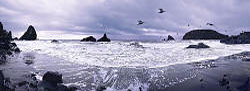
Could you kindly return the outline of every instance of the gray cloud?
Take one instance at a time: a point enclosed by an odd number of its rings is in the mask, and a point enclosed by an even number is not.
[[[14,31],[14,35],[20,36],[20,32],[24,32],[30,23],[35,26],[37,30],[43,32],[43,36],[50,31],[60,31],[60,35],[64,34],[79,35],[94,35],[100,37],[106,31],[112,39],[159,39],[160,36],[166,36],[170,34],[176,37],[180,37],[186,32],[192,29],[201,28],[212,28],[222,33],[231,34],[237,34],[243,30],[245,31],[250,29],[250,11],[247,9],[250,5],[250,0],[71,0],[69,1],[61,0],[0,0],[0,21],[2,21],[6,29]],[[164,8],[167,12],[163,14],[157,14],[157,8]],[[144,25],[136,26],[137,20],[141,20],[146,21]],[[217,27],[211,27],[204,25],[208,22],[214,23]],[[187,26],[189,23],[191,26]]]

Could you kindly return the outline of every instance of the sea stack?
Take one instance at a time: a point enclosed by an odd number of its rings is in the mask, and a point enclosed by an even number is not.
[[[236,35],[228,37],[220,40],[221,43],[230,44],[250,44],[250,32],[242,32],[244,33],[240,33],[240,35],[237,35],[235,36]]]
[[[9,32],[3,29],[3,26],[1,22],[0,23],[0,41],[3,42],[10,42],[12,39],[12,34],[10,30]]]
[[[217,31],[209,29],[200,29],[196,30],[193,30],[187,33],[183,36],[183,40],[217,40],[221,39],[229,37],[227,36],[229,35],[225,35],[217,32]]]
[[[185,48],[193,48],[197,49],[204,48],[211,48],[209,46],[203,43],[198,43],[198,45],[190,45],[187,47]]]
[[[107,37],[106,32],[103,37],[96,41],[101,42],[110,42],[111,40]]]
[[[170,41],[171,40],[176,40],[170,35],[168,35],[168,39],[166,40]]]
[[[7,57],[7,55],[12,55],[14,51],[15,52],[20,52],[20,50],[15,43],[11,42],[12,38],[12,34],[9,30],[9,32],[3,29],[3,26],[1,22],[0,23],[0,64],[5,62]]]
[[[86,42],[96,42],[96,38],[92,37],[94,36],[91,36],[84,38],[81,40],[81,42],[85,41]]]
[[[24,34],[24,35],[20,37],[20,40],[36,40],[37,39],[37,35],[35,29],[32,25],[30,25],[27,30]]]

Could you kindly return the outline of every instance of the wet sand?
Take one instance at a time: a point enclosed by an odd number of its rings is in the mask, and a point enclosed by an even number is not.
[[[12,58],[8,60],[6,64],[0,66],[0,69],[3,70],[4,76],[10,78],[13,84],[26,80],[30,81],[29,76],[31,74],[37,74],[37,78],[41,80],[41,78],[45,72],[50,71],[56,71],[61,72],[63,76],[64,84],[76,86],[80,91],[84,91],[95,90],[101,87],[106,88],[107,91],[120,90],[126,91],[129,89],[133,91],[139,91],[139,87],[144,91],[148,90],[149,91],[250,91],[249,87],[250,87],[248,78],[250,75],[250,52],[244,52],[244,53],[233,55],[212,60],[206,60],[199,62],[185,64],[181,64],[164,67],[156,68],[134,67],[102,67],[87,65],[81,65],[74,63],[55,57],[45,55],[41,55],[34,53],[21,53],[16,55]],[[16,87],[16,90],[23,90],[27,87]]]

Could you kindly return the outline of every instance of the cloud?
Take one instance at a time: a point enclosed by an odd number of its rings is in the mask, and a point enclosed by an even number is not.
[[[49,31],[55,35],[62,35],[62,33],[69,34],[76,39],[75,35],[82,39],[82,37],[78,35],[88,35],[101,36],[105,32],[107,32],[109,37],[113,39],[159,39],[160,36],[172,35],[179,38],[185,33],[193,29],[202,28],[210,28],[215,29],[222,33],[231,34],[237,34],[243,30],[245,31],[250,29],[250,11],[247,9],[250,5],[250,0],[177,0],[115,0],[67,0],[69,1],[61,0],[0,0],[0,19],[6,29],[14,31],[14,35],[18,36],[22,32],[31,24],[40,32],[47,31],[42,35],[50,34]],[[167,12],[163,14],[158,14],[157,12],[158,8],[164,8]],[[146,23],[140,26],[136,25],[137,20],[142,20]],[[207,22],[214,23],[216,27],[205,26]],[[40,36],[40,38],[46,38],[46,36]],[[52,31],[62,31],[60,32],[54,32]]]

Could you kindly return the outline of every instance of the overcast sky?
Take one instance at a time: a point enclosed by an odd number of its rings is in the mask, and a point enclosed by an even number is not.
[[[250,29],[250,0],[0,0],[0,20],[4,25],[5,29],[13,31],[14,36],[20,37],[29,25],[33,25],[37,31],[39,39],[54,38],[80,39],[87,36],[92,35],[98,38],[101,37],[105,31],[111,39],[143,39],[147,40],[152,39],[159,39],[168,35],[171,35],[178,38],[182,37],[183,34],[193,29],[202,28],[207,28],[214,29],[222,33],[231,34],[238,34],[242,31],[246,31]],[[162,14],[157,13],[159,8],[162,8],[167,12]],[[138,26],[137,24],[137,20],[143,20],[145,24]],[[215,24],[215,27],[205,25],[209,22]]]

